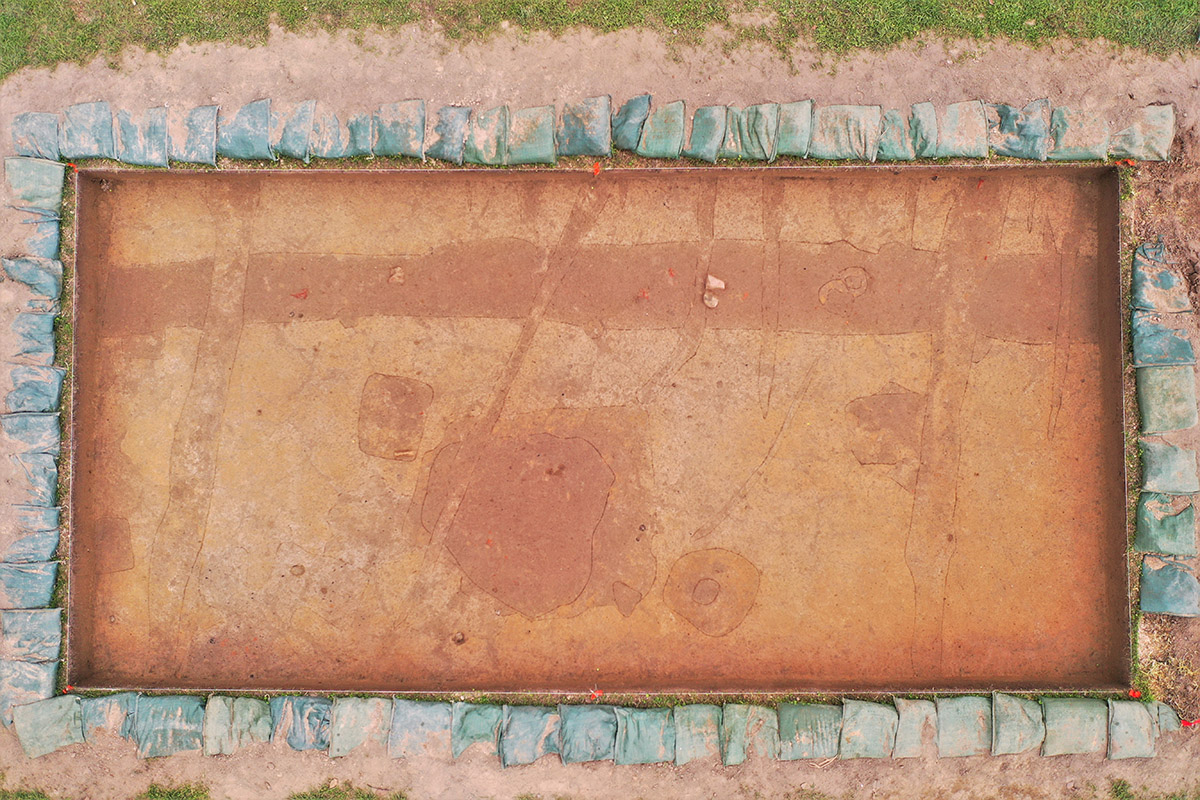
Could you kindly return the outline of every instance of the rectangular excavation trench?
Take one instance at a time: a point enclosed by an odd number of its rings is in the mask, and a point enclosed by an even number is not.
[[[1129,681],[1116,174],[1100,167],[937,168],[552,171],[155,172],[83,170],[79,175],[69,682],[82,687],[418,691],[467,690],[825,691],[1115,688]],[[707,275],[725,282],[705,299]]]

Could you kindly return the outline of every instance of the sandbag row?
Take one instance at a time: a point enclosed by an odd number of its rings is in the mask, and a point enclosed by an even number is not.
[[[311,100],[284,106],[263,98],[223,115],[215,104],[177,112],[162,106],[146,110],[139,119],[102,101],[72,105],[59,114],[40,112],[17,113],[11,126],[17,154],[50,161],[107,158],[133,165],[167,167],[171,161],[215,165],[218,157],[257,160],[398,156],[485,165],[553,164],[559,156],[608,157],[615,148],[651,158],[734,159],[770,162],[781,156],[826,160],[909,161],[924,158],[986,158],[991,154],[1033,160],[1167,159],[1175,135],[1175,111],[1171,105],[1151,105],[1136,111],[1128,126],[1116,132],[1098,115],[1037,100],[1023,107],[973,100],[937,107],[926,101],[901,110],[865,105],[818,105],[812,100],[738,107],[719,105],[696,108],[689,124],[683,100],[655,107],[649,93],[631,98],[614,112],[609,95],[564,104],[560,115],[553,105],[511,110],[506,104],[482,111],[462,106],[442,106],[428,119],[425,102],[417,99],[382,105],[373,112],[353,114],[343,120]]]

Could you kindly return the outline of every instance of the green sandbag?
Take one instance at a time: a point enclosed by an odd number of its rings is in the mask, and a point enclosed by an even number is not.
[[[1038,747],[1042,744],[1045,736],[1045,727],[1041,705],[1038,701],[1020,698],[994,692],[992,700],[992,732],[991,755],[1007,755],[1023,753]]]
[[[676,735],[671,708],[640,709],[636,708],[616,707],[617,731],[614,758],[617,765],[634,765],[672,762],[675,758]]]
[[[137,757],[142,758],[162,757],[182,752],[203,750],[203,736],[204,699],[191,696],[150,696],[140,695],[137,699],[133,716],[132,737],[137,746]]]
[[[780,718],[775,710],[766,707],[737,704],[724,704],[720,729],[720,746],[723,765],[731,766],[743,763],[751,753],[770,759],[780,759]]]
[[[642,128],[642,134],[636,152],[640,157],[654,158],[677,159],[682,149],[685,121],[685,107],[683,101],[676,101],[655,109],[649,114]]]
[[[938,142],[937,108],[930,102],[923,102],[911,105],[910,128],[910,134],[912,138],[916,158],[936,158]]]
[[[720,706],[707,704],[694,704],[674,707],[675,741],[675,763],[680,766],[697,759],[721,756],[720,735],[722,720],[722,710]]]
[[[312,149],[311,144],[315,122],[316,101],[310,100],[297,104],[287,116],[271,111],[271,147],[276,156],[288,157],[308,163]]]
[[[1131,296],[1130,301],[1132,308],[1163,313],[1178,313],[1192,310],[1183,279],[1166,262],[1165,246],[1161,239],[1155,244],[1143,243],[1135,249],[1131,278]]]
[[[434,137],[426,149],[426,156],[456,164],[462,164],[466,137],[472,114],[472,108],[457,106],[444,106],[439,109],[433,133]]]
[[[991,752],[992,726],[992,704],[990,698],[967,696],[936,699],[938,723],[938,753],[940,758],[987,755]]]
[[[22,157],[9,157],[4,160],[5,176],[16,205],[25,208],[38,209],[57,213],[61,206],[65,168],[65,164],[38,159]]]
[[[203,727],[203,751],[206,756],[229,755],[250,744],[269,742],[272,734],[272,721],[270,707],[267,701],[253,698],[218,696],[214,695],[207,699]]]
[[[381,746],[386,746],[390,730],[393,707],[393,701],[389,698],[378,698],[340,697],[334,699],[330,715],[330,734],[329,757],[345,756],[357,748],[369,743]]]
[[[313,750],[328,750],[330,737],[330,717],[332,702],[325,697],[285,696],[272,698],[269,703],[272,723],[271,741],[285,739],[291,748],[298,751]]]
[[[499,743],[499,750],[502,768],[533,763],[543,756],[560,753],[560,715],[555,708],[529,706],[505,706],[504,710]]]
[[[426,124],[425,102],[419,98],[406,101],[382,105],[374,114],[373,125],[373,154],[377,156],[399,156],[423,159],[425,154],[424,143]]]
[[[14,726],[18,738],[27,757],[36,758],[50,753],[69,745],[84,742],[79,698],[74,696],[60,696],[13,708]]]
[[[938,144],[934,155],[940,158],[986,158],[988,154],[988,141],[986,116],[982,102],[976,100],[950,104],[945,107],[938,116]]]
[[[892,755],[896,758],[916,758],[923,756],[926,732],[930,734],[936,743],[937,733],[937,720],[936,707],[933,701],[925,700],[915,700],[897,697],[894,701],[898,714],[898,721],[895,746]]]
[[[985,104],[989,146],[998,155],[1031,160],[1046,161],[1051,146],[1050,127],[1051,106],[1048,99],[1038,99],[1021,109],[1005,104]]]
[[[909,128],[908,119],[897,110],[891,109],[883,114],[880,141],[877,156],[877,161],[910,161],[915,159],[916,154]]]
[[[1144,553],[1157,553],[1181,556],[1196,556],[1197,550],[1194,507],[1190,500],[1180,509],[1177,498],[1151,492],[1142,492],[1139,499],[1136,521],[1136,532],[1133,550]]]
[[[1108,707],[1106,701],[1086,698],[1042,698],[1046,733],[1042,751],[1042,756],[1053,756],[1075,754],[1104,753],[1107,749]]]
[[[793,156],[803,158],[808,157],[812,132],[813,100],[780,104],[776,148],[777,156]]]
[[[1141,420],[1141,433],[1158,433],[1183,430],[1194,426],[1198,421],[1195,385],[1195,369],[1190,366],[1139,367],[1136,371],[1136,388]]]
[[[718,157],[722,159],[739,159],[743,157],[742,137],[742,114],[741,109],[731,106],[726,108],[726,122],[723,140],[718,151]]]
[[[1113,135],[1109,144],[1109,155],[1116,159],[1128,158],[1137,160],[1164,161],[1168,159],[1175,132],[1175,115],[1173,105],[1152,105],[1138,110],[1132,125]]]
[[[58,311],[63,279],[63,268],[60,260],[31,257],[9,259],[0,259],[0,267],[10,279],[24,284],[30,288],[33,296],[24,308],[30,311],[54,313]]]
[[[30,563],[51,561],[55,558],[59,540],[58,524],[59,516],[59,508],[43,508],[22,504],[13,504],[10,508],[15,512],[16,522],[9,530],[7,536],[0,535],[0,555],[3,561],[14,563]],[[39,370],[48,368],[20,366],[15,369],[26,369]]]
[[[1182,730],[1182,725],[1178,714],[1168,705],[1159,701],[1154,701],[1148,704],[1153,712],[1156,716],[1157,727],[1160,734],[1174,733]]]
[[[451,754],[451,735],[452,709],[449,703],[414,701],[396,698],[393,704],[393,710],[388,742],[388,753],[391,758],[405,758],[419,756],[446,758]]]
[[[102,101],[71,105],[64,110],[62,122],[59,127],[59,154],[61,159],[68,161],[90,158],[102,158],[113,159],[115,155],[112,112],[109,103]]]
[[[1108,759],[1150,758],[1155,755],[1158,726],[1156,713],[1146,704],[1137,701],[1109,700],[1108,741]]]
[[[11,609],[23,609],[44,608],[50,605],[57,576],[58,564],[53,562],[43,563],[0,563],[0,608]],[[19,454],[13,458],[54,458],[45,454]]]
[[[464,147],[464,162],[483,165],[503,165],[505,161],[509,128],[509,108],[503,105],[485,111],[476,113],[472,116]]]
[[[1140,607],[1143,613],[1155,613],[1181,617],[1200,617],[1200,583],[1184,563],[1167,558],[1159,559],[1148,555],[1143,562],[1140,589]]]
[[[843,701],[843,717],[839,747],[839,757],[843,759],[866,758],[889,758],[894,750],[899,714],[893,706],[847,699]]]
[[[54,325],[55,313],[20,312],[15,317],[10,330],[16,337],[17,349],[13,356],[44,366],[50,366],[54,359]]]
[[[62,636],[61,609],[0,610],[0,657],[12,660],[38,662],[53,661],[59,659]]]
[[[57,161],[60,156],[58,147],[58,119],[55,114],[42,112],[24,112],[12,117],[12,136],[16,155]]]
[[[626,101],[612,118],[612,146],[616,149],[628,151],[635,151],[640,143],[644,124],[650,112],[651,94],[644,94],[632,98]]]
[[[771,162],[775,160],[777,145],[776,141],[779,122],[779,104],[767,103],[747,107],[741,112],[740,120],[742,147],[742,157],[746,159]]]
[[[453,758],[458,759],[465,750],[473,744],[479,743],[485,745],[485,751],[490,755],[498,755],[498,742],[503,716],[503,708],[497,705],[454,702],[452,709],[451,741]]]
[[[183,137],[169,137],[170,160],[182,163],[195,163],[216,166],[216,147],[219,106],[211,105],[191,109],[184,118],[182,124]]]
[[[50,367],[34,365],[10,365],[10,378],[13,388],[5,395],[4,406],[6,411],[15,412],[43,412],[58,408],[61,402],[63,382],[65,378],[65,369],[57,367]]]
[[[778,757],[782,760],[837,758],[841,734],[843,709],[839,706],[808,704],[781,704],[778,709],[778,728],[779,746]]]
[[[1143,470],[1143,490],[1164,494],[1194,494],[1200,492],[1200,482],[1197,475],[1196,455],[1194,451],[1156,440],[1141,439]]]
[[[506,163],[511,165],[530,164],[554,164],[556,160],[555,133],[555,107],[551,105],[532,108],[521,109],[512,113],[508,130]]]
[[[373,115],[362,113],[351,116],[348,120],[346,128],[347,133],[346,146],[343,156],[348,158],[357,157],[369,157],[373,155],[372,151],[374,136]]]
[[[609,157],[612,152],[612,130],[611,97],[607,94],[564,104],[556,138],[558,156],[578,156]]]
[[[45,454],[16,454],[12,457],[18,468],[18,474],[24,477],[23,485],[20,479],[16,481],[18,501],[36,506],[49,507],[54,506],[57,498],[57,489],[58,477],[55,457]]]
[[[829,160],[845,160],[850,159],[874,162],[877,156],[882,124],[882,109],[878,106],[835,105],[815,108],[809,152],[809,158]]]
[[[694,110],[691,131],[688,145],[682,152],[683,156],[712,163],[716,161],[725,136],[726,114],[726,106],[706,106]]]
[[[1109,151],[1110,131],[1107,121],[1092,113],[1057,106],[1053,111],[1051,117],[1051,134],[1054,144],[1048,155],[1049,160],[1065,161],[1106,160]]]
[[[24,246],[25,252],[30,255],[50,259],[55,259],[59,258],[60,220],[58,213],[36,209],[19,209],[32,213],[33,218],[22,222],[31,226],[31,233],[27,236]]]
[[[58,661],[42,662],[17,661],[6,659],[0,659],[0,720],[5,726],[12,723],[14,707],[53,697],[58,666]]]
[[[1131,323],[1133,358],[1133,367],[1194,365],[1196,361],[1194,350],[1185,330],[1181,328],[1173,328],[1163,325],[1160,320],[1164,316],[1134,308],[1131,315]]]
[[[270,145],[270,99],[260,99],[242,106],[231,119],[218,119],[217,155],[240,160],[274,160],[275,156]]]
[[[559,705],[561,723],[561,757],[564,764],[614,760],[617,729],[617,721],[614,707],[607,705],[583,706]]]
[[[105,733],[127,739],[132,739],[133,714],[135,710],[138,694],[133,692],[123,692],[100,697],[84,698],[81,703],[82,728],[85,742],[94,743],[101,740],[100,734]],[[207,726],[207,710],[205,721]]]
[[[134,122],[130,112],[123,110],[118,111],[116,127],[116,158],[123,163],[145,166],[168,167],[168,132],[166,107],[158,107],[145,110],[141,126]]]
[[[58,412],[50,413],[17,413],[0,415],[0,429],[7,438],[13,441],[17,446],[10,451],[24,454],[43,453],[58,456],[61,450],[60,417]]]

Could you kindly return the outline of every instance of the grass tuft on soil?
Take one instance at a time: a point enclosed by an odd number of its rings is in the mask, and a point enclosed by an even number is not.
[[[406,796],[401,792],[386,795],[367,788],[357,787],[350,784],[331,784],[311,790],[291,795],[288,800],[405,800]]]
[[[210,795],[208,790],[205,786],[197,784],[184,784],[176,786],[165,787],[158,784],[152,784],[146,791],[136,796],[135,800],[210,800]]]
[[[824,52],[843,53],[863,48],[884,49],[926,36],[983,39],[1005,38],[1034,45],[1050,39],[1103,40],[1164,55],[1195,48],[1200,9],[1193,0],[913,0],[216,0],[203,4],[185,0],[72,0],[8,0],[0,6],[0,79],[24,66],[48,66],[61,62],[82,62],[102,53],[114,61],[127,44],[163,53],[184,41],[253,44],[265,41],[272,22],[290,31],[389,28],[420,21],[438,24],[450,39],[479,38],[510,24],[524,30],[557,33],[579,26],[605,31],[646,27],[686,41],[716,24],[732,28],[736,41],[765,41],[785,55],[799,42],[809,42]]]

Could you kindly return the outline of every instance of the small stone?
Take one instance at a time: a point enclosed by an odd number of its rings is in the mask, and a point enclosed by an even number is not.
[[[719,301],[717,297],[710,292],[705,292],[702,299],[706,306],[711,309],[717,307]]]
[[[726,289],[726,285],[724,281],[710,274],[706,277],[706,289],[710,291]]]
[[[455,632],[451,637],[452,642],[457,645],[463,644],[466,640],[465,634],[461,632]]]

